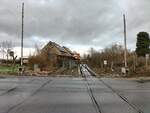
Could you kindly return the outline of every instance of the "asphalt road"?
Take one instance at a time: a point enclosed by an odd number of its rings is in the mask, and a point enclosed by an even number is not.
[[[82,78],[63,78],[41,77],[18,77],[14,78],[0,78],[0,113],[140,113],[138,112],[145,113],[150,113],[150,82],[141,83],[134,80],[112,79],[99,79],[91,77],[86,79]]]

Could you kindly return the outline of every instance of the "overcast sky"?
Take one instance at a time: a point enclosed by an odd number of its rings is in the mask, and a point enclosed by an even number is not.
[[[45,44],[49,41],[54,41],[60,45],[64,45],[74,50],[78,50],[80,52],[84,52],[91,47],[92,47],[98,50],[108,46],[115,43],[123,44],[123,18],[122,16],[125,12],[127,20],[127,38],[128,48],[134,50],[136,42],[136,34],[141,31],[150,32],[150,0],[23,0],[0,0],[0,42],[5,40],[13,42],[17,49],[20,45],[21,29],[21,3],[24,2],[25,4],[25,11],[24,42],[25,48],[34,48],[36,44],[41,46],[41,45]]]

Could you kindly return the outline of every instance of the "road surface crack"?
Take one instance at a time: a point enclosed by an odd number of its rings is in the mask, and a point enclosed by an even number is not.
[[[50,83],[52,80],[49,80],[43,84],[35,91],[29,96],[19,103],[9,108],[5,113],[10,113],[12,110],[21,105],[28,100],[30,99],[28,98],[30,98],[36,94],[38,93],[36,92],[39,92],[41,88],[42,88],[46,85]]]

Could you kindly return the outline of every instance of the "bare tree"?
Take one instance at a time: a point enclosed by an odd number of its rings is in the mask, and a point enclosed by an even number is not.
[[[5,42],[1,42],[0,45],[0,51],[2,54],[2,56],[3,60],[6,53],[4,47],[5,44],[3,43]]]
[[[40,54],[41,50],[40,52],[40,48],[38,44],[35,44],[35,54]]]
[[[2,41],[0,44],[0,52],[2,53],[3,57],[4,60],[6,54],[6,56],[8,61],[9,53],[11,50],[13,46],[12,42],[10,41]]]

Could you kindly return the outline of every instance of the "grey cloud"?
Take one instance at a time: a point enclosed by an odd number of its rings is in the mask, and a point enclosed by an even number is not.
[[[40,1],[34,0],[25,0],[25,29],[24,33],[25,37],[25,47],[34,47],[35,43],[42,43],[41,39],[46,41],[50,40],[55,41],[62,44],[67,45],[68,43],[72,45],[92,46],[102,48],[112,43],[118,42],[122,44],[123,38],[123,27],[122,10],[124,7],[127,14],[128,42],[130,48],[134,48],[136,40],[136,35],[140,30],[145,30],[149,32],[150,26],[149,22],[150,16],[150,4],[149,0],[133,0],[132,2],[128,0],[38,0]],[[0,3],[0,41],[8,39],[13,41],[17,45],[15,46],[20,46],[21,28],[21,5],[22,1],[18,0],[12,0],[14,1],[6,0],[1,0]],[[39,42],[32,37],[39,37]]]

